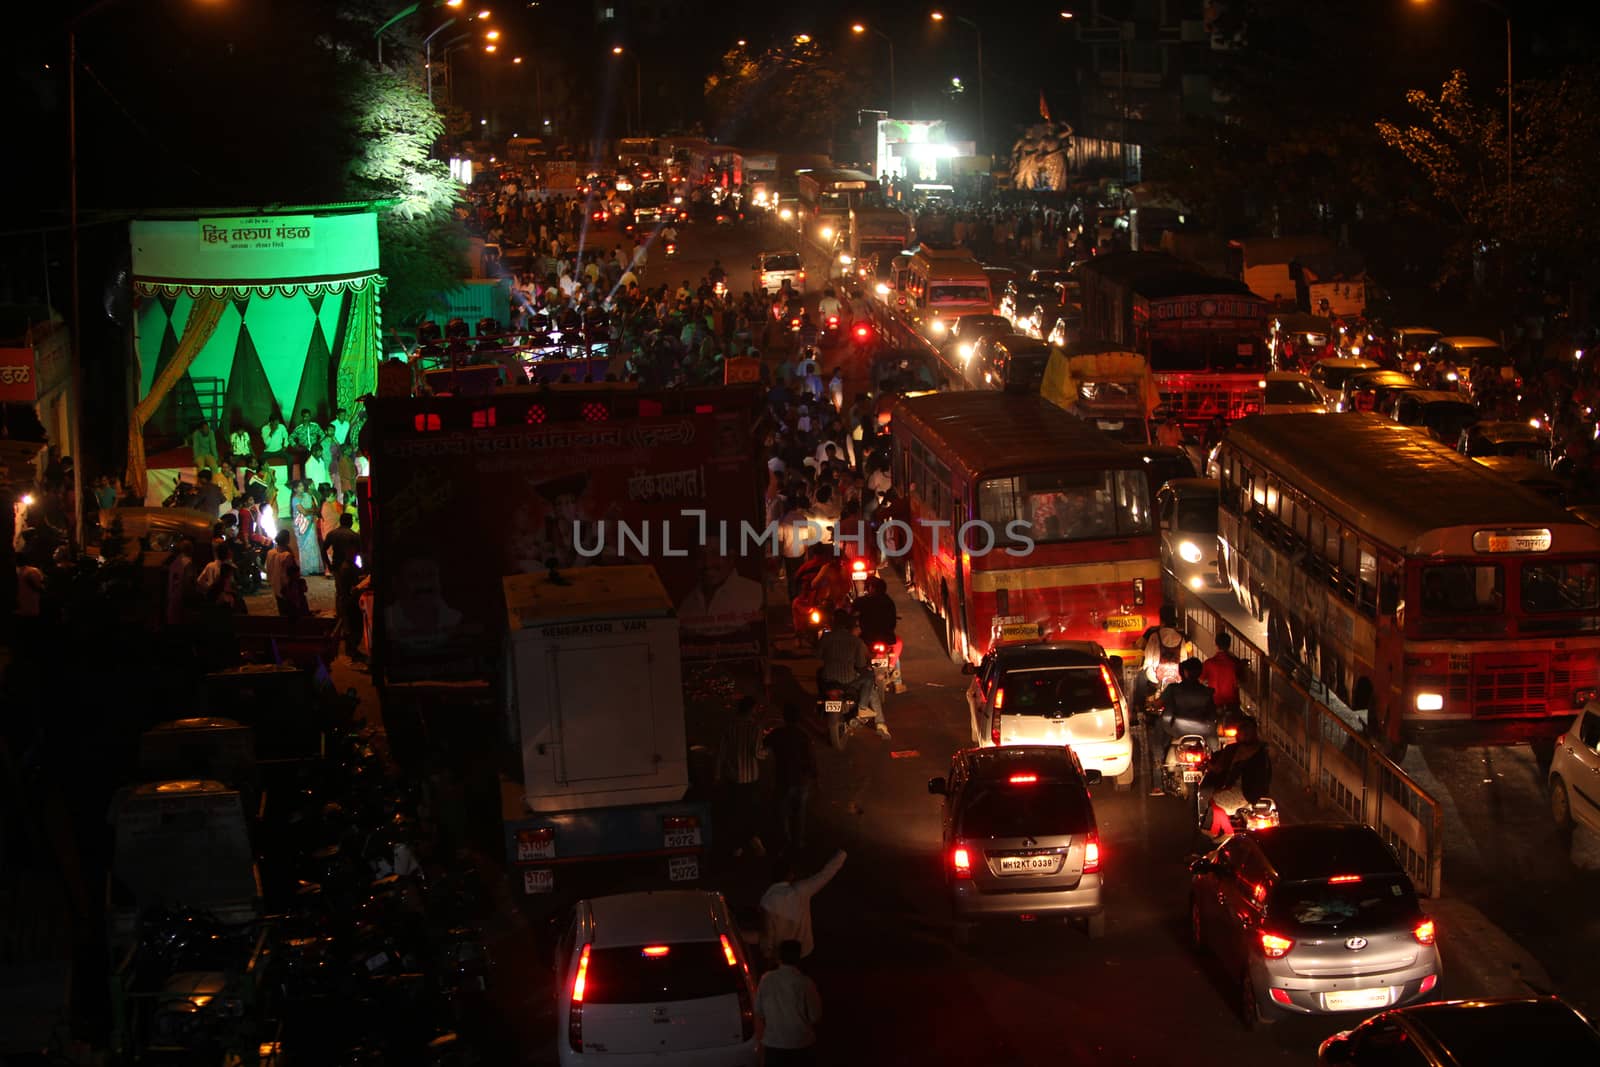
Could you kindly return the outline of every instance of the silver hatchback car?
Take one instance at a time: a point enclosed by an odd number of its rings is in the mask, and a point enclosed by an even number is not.
[[[1092,939],[1104,933],[1102,848],[1088,787],[1102,780],[1099,771],[1085,771],[1071,749],[1057,745],[1010,745],[962,750],[953,757],[950,776],[931,779],[928,792],[944,798],[942,864],[952,907],[957,941],[966,941],[977,921],[1059,918],[1077,921]]]
[[[1434,922],[1421,911],[1412,883],[1389,847],[1374,830],[1363,825],[1326,823],[1285,826],[1237,834],[1191,865],[1191,930],[1196,949],[1213,954],[1240,991],[1241,1010],[1247,1027],[1269,1023],[1285,1012],[1306,1015],[1385,1009],[1430,993],[1442,973]]]

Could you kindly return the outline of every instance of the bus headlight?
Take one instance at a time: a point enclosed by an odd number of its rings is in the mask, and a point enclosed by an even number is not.
[[[793,219],[793,213],[791,209],[787,208],[782,208],[779,214],[781,220],[788,221]]]
[[[831,226],[822,226],[819,232],[823,241],[828,241],[833,239],[835,231]]]
[[[839,260],[840,264],[844,266],[849,266],[854,262],[853,257],[847,253],[840,253]]]
[[[875,286],[875,293],[882,297],[887,297],[890,292],[889,286],[884,283],[880,283]]]
[[[1202,561],[1203,555],[1199,547],[1192,542],[1187,540],[1180,543],[1178,551],[1181,558],[1186,562],[1192,564],[1197,564]]]
[[[944,335],[947,331],[947,326],[941,319],[933,319],[929,325],[929,332],[937,336]]]
[[[973,353],[973,345],[970,343],[961,343],[958,348],[959,355],[963,360],[970,359]]]
[[[1444,703],[1442,694],[1431,692],[1420,692],[1416,694],[1415,703],[1417,711],[1439,711],[1443,709]]]

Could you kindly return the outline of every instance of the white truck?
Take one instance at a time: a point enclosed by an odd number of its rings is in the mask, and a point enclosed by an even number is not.
[[[690,784],[677,617],[654,567],[629,565],[581,568],[556,574],[519,574],[503,579],[508,618],[506,709],[510,731],[521,752],[523,781],[502,783],[502,809],[508,858],[528,895],[579,890],[599,864],[626,865],[652,881],[695,882],[710,835],[709,805],[685,799]]]

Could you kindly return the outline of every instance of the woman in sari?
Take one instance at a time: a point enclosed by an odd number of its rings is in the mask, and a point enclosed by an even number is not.
[[[294,483],[294,492],[291,498],[291,508],[297,555],[302,575],[307,577],[324,573],[318,532],[319,506],[310,482],[303,479]]]

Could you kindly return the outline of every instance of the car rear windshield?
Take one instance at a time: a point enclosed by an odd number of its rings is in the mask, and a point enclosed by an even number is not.
[[[1354,923],[1369,928],[1374,924],[1399,923],[1417,917],[1419,910],[1413,891],[1404,876],[1361,877],[1359,881],[1343,883],[1324,882],[1292,883],[1277,886],[1269,903],[1269,913],[1273,920],[1307,932],[1329,931]]]
[[[797,271],[801,269],[801,262],[799,254],[769,255],[764,262],[764,269],[768,271]]]
[[[1112,700],[1100,671],[1097,666],[1007,672],[1001,687],[1005,693],[1002,709],[1004,714],[1067,716],[1111,707]]]
[[[965,836],[998,838],[1086,833],[1093,825],[1092,807],[1082,786],[1063,782],[1040,782],[1029,784],[1002,782],[976,784],[967,795],[960,818],[960,832]]]
[[[719,942],[686,942],[651,947],[668,949],[664,954],[646,955],[646,945],[593,949],[587,974],[585,1002],[596,1004],[634,1004],[694,1000],[737,993],[738,971],[727,963]]]

